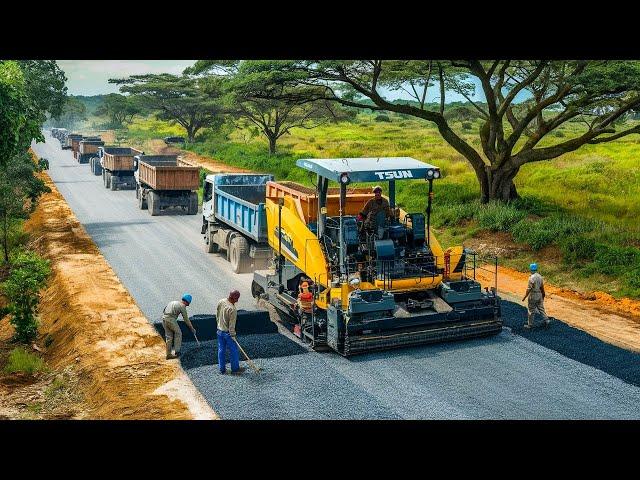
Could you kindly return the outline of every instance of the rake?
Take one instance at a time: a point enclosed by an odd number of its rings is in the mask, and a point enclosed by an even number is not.
[[[260,373],[260,368],[255,365],[253,361],[252,361],[244,350],[238,342],[236,338],[232,337],[234,341],[241,351],[250,365],[256,373]]]

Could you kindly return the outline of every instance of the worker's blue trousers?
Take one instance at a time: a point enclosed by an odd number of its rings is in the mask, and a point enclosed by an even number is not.
[[[231,371],[235,372],[239,370],[239,352],[238,347],[234,340],[228,332],[217,330],[218,350],[218,360],[220,373],[224,374],[226,371],[226,366],[225,353],[228,346],[230,351]]]

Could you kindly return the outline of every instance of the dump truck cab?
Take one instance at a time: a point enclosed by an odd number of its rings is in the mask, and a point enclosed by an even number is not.
[[[501,330],[500,301],[495,289],[482,291],[469,260],[476,254],[459,246],[443,250],[432,231],[430,223],[434,184],[441,176],[440,168],[408,157],[379,158],[303,159],[297,161],[297,166],[315,174],[315,193],[301,196],[302,187],[294,184],[285,187],[268,184],[266,204],[269,243],[274,252],[275,269],[254,272],[253,295],[264,295],[278,310],[299,323],[297,334],[316,346],[325,344],[344,355],[379,349],[495,334]],[[419,181],[427,183],[424,211],[407,212],[396,205],[396,186],[398,181]],[[374,196],[370,188],[375,184],[382,186],[387,193],[391,215],[383,215],[373,221],[373,228],[367,228],[357,216]],[[301,315],[296,296],[302,281],[310,283],[315,298],[311,315]],[[354,184],[370,184],[368,188],[354,188]],[[338,188],[329,188],[330,182],[338,183]]]

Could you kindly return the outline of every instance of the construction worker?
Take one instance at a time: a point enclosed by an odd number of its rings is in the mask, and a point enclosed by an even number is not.
[[[188,327],[195,336],[196,330],[189,318],[186,308],[192,301],[192,296],[189,294],[183,294],[181,301],[172,301],[164,308],[162,322],[165,330],[166,344],[166,359],[174,359],[180,357],[180,352],[182,337],[182,333],[177,320],[180,313]],[[172,347],[175,347],[175,354],[172,354]]]
[[[531,329],[534,325],[534,317],[535,313],[540,313],[543,317],[545,321],[545,327],[548,327],[550,323],[550,319],[545,312],[544,303],[545,294],[543,277],[538,272],[538,267],[536,263],[532,263],[530,266],[531,275],[529,278],[527,290],[525,295],[522,300],[523,301],[528,298],[528,319],[527,324],[523,326],[526,329]]]
[[[309,282],[305,280],[300,285],[298,297],[297,302],[298,307],[301,313],[305,314],[309,314],[312,312],[313,304],[313,295],[309,289]]]
[[[379,212],[384,212],[386,218],[392,219],[392,212],[388,200],[382,197],[382,188],[379,186],[375,186],[372,191],[375,195],[375,197],[369,200],[365,205],[362,211],[358,214],[357,219],[364,222],[365,227],[369,229],[374,226],[378,227],[382,225],[376,225],[376,219]]]
[[[240,374],[246,370],[239,367],[239,351],[235,340],[236,334],[236,323],[237,315],[236,304],[240,296],[239,290],[234,290],[229,293],[228,297],[220,300],[217,305],[217,315],[216,313],[217,325],[218,356],[219,370],[221,374],[225,374],[226,370],[226,361],[225,356],[227,347],[230,351],[231,363],[231,374]]]

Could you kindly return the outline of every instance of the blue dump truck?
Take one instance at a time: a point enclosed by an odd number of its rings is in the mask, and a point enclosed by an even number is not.
[[[274,180],[274,176],[267,174],[210,174],[205,179],[203,195],[203,223],[201,232],[204,236],[207,253],[217,253],[221,250],[225,251],[235,273],[244,273],[253,268],[265,268],[272,255],[267,240],[267,226],[265,208],[265,201],[267,182]]]

